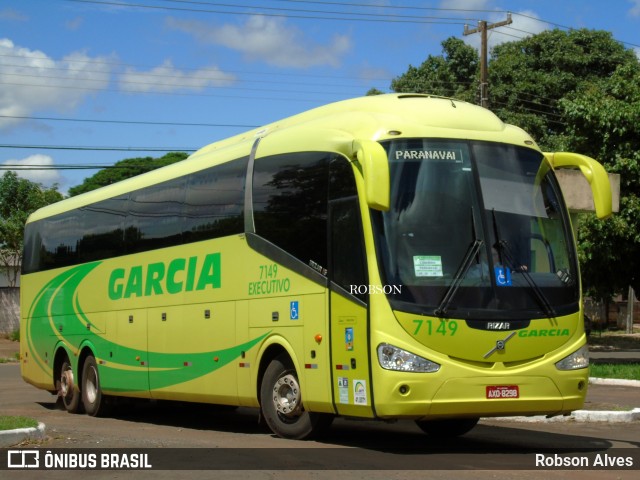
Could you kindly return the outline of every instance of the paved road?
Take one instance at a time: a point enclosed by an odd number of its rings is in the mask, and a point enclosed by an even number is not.
[[[134,449],[164,447],[160,451],[163,460],[176,454],[171,447],[217,449],[192,451],[196,462],[206,455],[230,468],[223,473],[225,478],[367,479],[388,478],[408,479],[424,478],[427,468],[431,479],[497,478],[536,479],[540,477],[588,480],[637,478],[640,461],[640,421],[625,425],[562,423],[527,424],[484,420],[470,433],[454,441],[426,437],[411,421],[388,424],[378,422],[337,420],[327,436],[322,441],[302,442],[276,438],[258,424],[257,412],[249,409],[220,410],[207,406],[163,403],[132,406],[122,410],[112,418],[94,418],[83,415],[71,415],[59,409],[53,396],[24,383],[20,378],[18,364],[0,365],[0,410],[3,414],[32,416],[46,423],[48,437],[40,446],[44,448],[94,448],[104,452],[113,447]],[[633,454],[636,470],[589,470],[569,468],[565,471],[542,470],[534,465],[535,453],[549,454],[561,452],[574,456],[606,454],[617,456]],[[222,473],[217,471],[189,472],[156,470],[147,472],[91,472],[91,478],[147,478],[157,480],[191,476],[219,478]],[[0,478],[41,478],[45,472],[0,471]],[[46,472],[46,478],[81,478],[81,472],[60,472]],[[528,470],[518,470],[523,464]],[[255,469],[248,472],[240,469]]]

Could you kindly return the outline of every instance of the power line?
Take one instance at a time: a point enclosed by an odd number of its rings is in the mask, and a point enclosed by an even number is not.
[[[292,77],[307,78],[342,79],[347,80],[363,80],[362,77],[341,75],[330,75],[319,73],[315,74],[303,73],[281,72],[265,72],[238,70],[226,70],[222,73],[241,74],[260,76]],[[80,60],[75,59],[69,63],[75,64],[89,64],[135,68],[157,68],[158,65],[136,64],[102,60],[94,60],[90,59]],[[215,68],[206,67],[201,68],[177,66],[180,70],[189,71],[196,71],[216,73],[220,73],[222,71]],[[14,65],[5,63],[0,66],[11,66],[25,68],[51,69],[64,70],[59,67],[24,65]],[[23,59],[26,58],[22,55],[0,53],[0,58],[5,57]],[[28,60],[50,60],[50,58],[46,56],[30,56]],[[85,72],[88,70],[74,69],[69,68],[65,71],[76,72]],[[96,73],[105,73],[104,70],[90,71]],[[254,80],[260,82],[263,80]]]
[[[102,119],[73,118],[53,117],[24,116],[8,115],[0,115],[0,118],[30,120],[53,121],[75,122],[82,123],[97,123],[120,124],[149,125],[178,126],[217,127],[240,128],[256,128],[261,125],[236,124],[208,123],[167,122],[134,120]]]
[[[149,168],[149,165],[141,164],[129,164],[125,165],[105,164],[94,164],[82,165],[62,164],[58,165],[42,164],[23,165],[21,164],[0,164],[0,171],[4,170],[19,171],[34,171],[57,170],[84,170],[107,169],[120,169],[143,168]]]
[[[465,23],[457,18],[433,17],[433,19],[419,20],[414,17],[410,17],[410,19],[392,18],[371,18],[337,17],[310,15],[298,15],[260,12],[259,15],[267,17],[278,17],[303,19],[307,19],[316,21],[321,20],[331,20],[355,22],[399,23],[412,24],[432,24],[461,25]],[[183,11],[199,13],[209,13],[233,15],[240,15],[255,16],[256,12],[233,12],[221,10],[216,10],[193,8],[164,6],[133,3],[127,3],[102,0],[62,0],[68,2],[92,4],[137,8],[141,8],[154,10]],[[345,14],[348,15],[370,15],[368,14]],[[263,8],[265,7],[253,7],[251,8]]]
[[[381,17],[387,19],[400,18],[404,19],[409,18],[415,19],[415,15],[380,14],[376,13],[363,13],[325,10],[319,10],[299,9],[275,7],[268,7],[261,5],[246,5],[230,4],[207,1],[185,0],[155,0],[170,3],[215,6],[234,8],[245,8],[265,10],[269,11],[288,12],[296,12],[321,14],[355,15],[373,17]],[[420,18],[425,18],[443,20],[475,20],[473,19],[461,19],[457,17],[423,16]],[[332,4],[328,3],[322,3],[325,5],[336,5],[353,7],[358,5],[339,3],[337,2]],[[424,8],[420,10],[432,10]],[[361,19],[366,21],[367,19]]]
[[[95,151],[130,151],[153,152],[194,152],[198,149],[189,148],[167,147],[123,147],[101,146],[79,146],[57,145],[39,145],[17,144],[0,144],[0,148],[23,149],[57,150]]]

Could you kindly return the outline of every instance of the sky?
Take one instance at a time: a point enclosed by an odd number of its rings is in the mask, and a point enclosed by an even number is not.
[[[0,0],[0,169],[17,169],[19,175],[48,187],[56,184],[63,194],[102,168],[127,158],[164,155],[167,151],[192,151],[213,142],[327,103],[365,95],[371,87],[388,93],[392,79],[405,73],[410,65],[418,66],[430,55],[442,54],[441,42],[453,35],[479,49],[479,34],[463,35],[465,24],[474,29],[479,21],[502,22],[511,11],[512,24],[490,30],[489,47],[552,29],[585,28],[610,31],[614,38],[640,55],[640,0],[355,0],[349,1],[263,0]]]

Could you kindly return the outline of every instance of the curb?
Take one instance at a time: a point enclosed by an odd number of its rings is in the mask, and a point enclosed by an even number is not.
[[[610,385],[624,386],[635,387],[640,387],[640,380],[613,379],[605,378],[601,378],[589,377],[589,384]]]
[[[624,423],[640,421],[640,408],[635,408],[630,411],[600,411],[578,410],[566,416],[558,416],[549,418],[543,415],[539,416],[490,417],[484,418],[487,420],[494,420],[507,422],[528,423],[555,423],[566,422],[587,423],[591,422],[595,423],[599,422],[604,423]]]
[[[27,440],[42,440],[45,436],[45,423],[39,422],[37,427],[25,428],[0,431],[0,448],[10,447],[21,443]]]
[[[630,411],[605,411],[577,410],[566,416],[558,416],[549,418],[545,416],[525,416],[503,417],[485,417],[489,420],[508,421],[526,423],[565,422],[576,422],[581,423],[594,422],[623,423],[640,421],[640,408],[635,408]],[[589,384],[634,387],[640,387],[640,380],[613,379],[589,377]]]

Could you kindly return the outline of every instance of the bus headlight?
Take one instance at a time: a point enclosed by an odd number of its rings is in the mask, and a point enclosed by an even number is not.
[[[389,344],[384,343],[379,345],[377,349],[379,362],[382,368],[390,370],[410,372],[429,373],[437,372],[440,368],[440,365],[424,358],[402,349]]]
[[[585,345],[570,355],[566,357],[560,361],[556,363],[556,367],[560,370],[571,370],[587,368],[589,365],[589,356],[588,347],[589,346]]]

